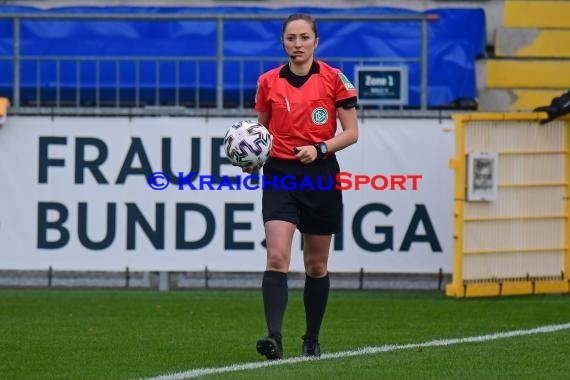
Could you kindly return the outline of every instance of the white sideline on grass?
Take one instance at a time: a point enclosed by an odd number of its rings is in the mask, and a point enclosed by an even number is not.
[[[570,329],[570,323],[563,324],[548,325],[526,330],[516,330],[491,334],[451,339],[444,339],[428,341],[429,342],[369,347],[364,347],[356,350],[322,354],[320,358],[293,357],[281,360],[254,362],[218,367],[192,369],[187,371],[168,374],[145,379],[146,380],[182,380],[207,375],[256,369],[273,366],[291,364],[315,360],[325,360],[329,359],[350,357],[373,354],[399,350],[446,346],[465,343],[482,342],[527,335],[547,333]]]

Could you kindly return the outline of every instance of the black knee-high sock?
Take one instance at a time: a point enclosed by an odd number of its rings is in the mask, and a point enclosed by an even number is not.
[[[287,274],[285,273],[273,271],[265,271],[263,276],[262,287],[263,301],[266,321],[269,335],[272,336],[281,336],[282,324],[288,301],[288,295]]]
[[[304,302],[306,317],[306,330],[305,337],[311,339],[318,340],[319,333],[322,321],[323,320],[327,304],[330,286],[329,273],[325,277],[319,278],[314,278],[307,275],[306,276],[304,292]]]

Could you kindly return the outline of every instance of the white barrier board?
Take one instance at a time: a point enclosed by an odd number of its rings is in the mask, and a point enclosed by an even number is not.
[[[227,271],[263,271],[265,267],[264,237],[261,216],[261,190],[233,189],[223,185],[219,190],[199,189],[199,181],[192,182],[197,190],[175,184],[179,172],[214,177],[243,175],[227,162],[221,148],[225,131],[235,120],[227,118],[79,118],[11,117],[0,131],[0,269],[42,270],[52,266],[54,270],[140,270],[189,271],[205,269]],[[331,249],[330,270],[334,272],[355,272],[363,268],[368,272],[419,273],[452,272],[452,227],[453,173],[447,164],[454,153],[453,124],[451,120],[419,120],[369,119],[361,123],[359,143],[337,154],[342,170],[351,173],[344,184],[353,188],[344,191],[344,224],[342,233],[335,236]],[[402,186],[380,190],[364,185],[355,191],[355,178],[375,177],[375,187],[382,187],[384,178],[406,179]],[[167,172],[173,180],[165,190],[152,190],[146,179],[153,172]],[[291,271],[303,271],[299,233],[295,236]]]

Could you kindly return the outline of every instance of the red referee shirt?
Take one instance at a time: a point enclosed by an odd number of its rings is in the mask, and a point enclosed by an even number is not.
[[[341,106],[356,105],[356,92],[354,87],[339,69],[334,68],[323,62],[314,60],[308,76],[300,77],[292,73],[287,64],[280,66],[261,75],[258,80],[255,104],[255,112],[270,112],[268,129],[273,134],[273,143],[271,153],[272,157],[284,159],[295,159],[294,148],[330,139],[336,134],[337,126],[336,108]]]

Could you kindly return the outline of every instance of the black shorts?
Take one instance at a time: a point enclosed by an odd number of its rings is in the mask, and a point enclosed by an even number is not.
[[[263,168],[262,186],[263,190],[262,205],[262,213],[264,223],[271,220],[281,220],[290,222],[296,225],[300,232],[305,233],[323,235],[328,235],[340,232],[342,225],[342,191],[336,188],[336,176],[340,169],[335,156],[324,160],[317,160],[310,164],[304,164],[296,160],[285,160],[270,158]]]

